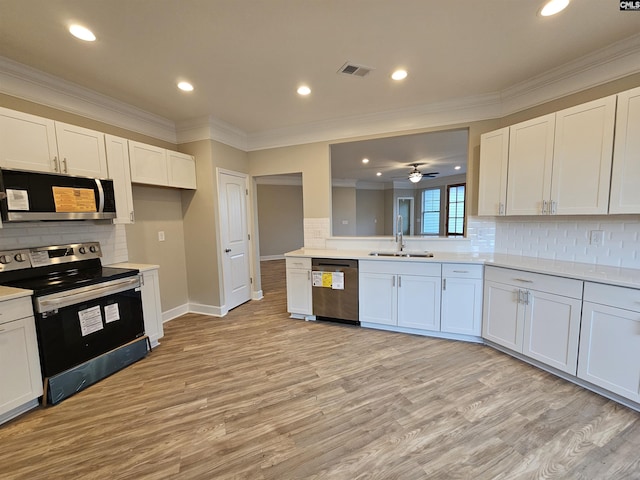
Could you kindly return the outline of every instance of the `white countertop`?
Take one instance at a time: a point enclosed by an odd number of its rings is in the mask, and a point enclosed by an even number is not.
[[[4,286],[0,286],[0,301],[5,301],[24,297],[32,295],[32,290],[22,289]]]
[[[435,256],[430,258],[418,257],[397,257],[371,256],[368,250],[303,249],[285,253],[285,257],[306,257],[379,261],[446,263],[476,263],[523,270],[537,273],[554,275],[581,280],[640,289],[640,269],[634,269],[596,265],[592,264],[535,258],[513,255],[448,252],[433,252]]]
[[[119,263],[107,265],[108,267],[136,269],[142,272],[157,269],[159,269],[159,265],[149,264],[143,264],[124,262]]]

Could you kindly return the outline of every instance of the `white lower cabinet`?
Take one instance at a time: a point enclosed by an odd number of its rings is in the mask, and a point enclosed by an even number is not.
[[[286,258],[287,309],[293,318],[303,318],[312,315],[312,293],[311,270],[311,258]]]
[[[361,324],[367,323],[423,330],[440,331],[440,297],[441,263],[408,263],[388,261],[360,261],[359,263],[359,315]]]
[[[442,264],[441,332],[477,336],[481,336],[482,320],[483,278],[483,265],[454,264]]]
[[[640,404],[640,290],[592,283],[585,283],[580,342],[580,352],[578,366],[578,377],[584,380]]]
[[[31,408],[20,408],[26,405],[36,406],[34,401],[43,394],[43,384],[41,374],[34,319],[30,296],[17,299],[7,300],[0,303],[0,422],[5,421]]]
[[[576,374],[577,364],[582,292],[583,281],[496,267],[485,267],[485,277],[482,337],[490,341],[572,375]]]
[[[141,269],[143,284],[141,288],[142,299],[144,319],[145,332],[149,339],[152,347],[158,346],[160,340],[164,335],[162,317],[162,311],[160,297],[158,267],[155,268]]]

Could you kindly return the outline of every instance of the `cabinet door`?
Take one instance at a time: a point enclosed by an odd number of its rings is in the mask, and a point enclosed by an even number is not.
[[[616,96],[614,95],[564,110],[556,113],[556,120],[551,188],[551,214],[571,215],[576,214],[606,214],[608,210],[616,103]]]
[[[4,108],[0,108],[0,166],[8,168],[47,172],[57,172],[59,166],[54,121]]]
[[[34,317],[28,317],[0,324],[0,378],[2,382],[2,388],[0,388],[0,414],[5,413],[37,398],[43,394],[43,386],[38,355]]]
[[[440,331],[440,277],[433,277],[410,275],[397,275],[397,301],[398,305],[397,322],[398,326],[423,330]]]
[[[195,159],[190,155],[173,151],[167,151],[168,185],[174,187],[188,189],[196,189],[196,174]]]
[[[510,126],[509,152],[507,190],[507,206],[506,210],[508,215],[538,215],[548,213],[547,204],[550,198],[555,122],[555,113]]]
[[[134,222],[134,216],[131,181],[130,175],[128,145],[128,140],[110,135],[105,135],[106,149],[108,168],[110,176],[114,183],[114,189],[116,204],[116,217],[113,223],[120,224],[129,224]]]
[[[95,131],[81,127],[55,122],[56,137],[57,139],[61,173],[65,173],[82,176],[104,178],[108,178],[108,173],[105,146],[104,133]]]
[[[479,336],[481,335],[482,321],[482,279],[448,277],[443,278],[442,293],[441,331],[451,333]]]
[[[372,323],[388,325],[397,325],[397,279],[395,275],[382,273],[372,273],[360,272],[359,277],[359,318],[361,323]]]
[[[576,375],[577,365],[579,334],[580,326],[581,300],[542,292],[526,290],[525,295],[526,307],[524,341],[522,353],[532,358],[572,375]]]
[[[165,149],[133,141],[129,141],[129,152],[131,172],[131,182],[137,183],[168,186],[167,165],[167,155]]]
[[[619,94],[617,100],[617,111],[615,131],[615,145],[613,159],[609,213],[622,214],[633,214],[640,213],[640,167],[640,134],[640,87]]]
[[[583,308],[580,341],[580,350],[578,366],[578,377],[636,402],[640,402],[640,313],[588,302],[583,302]]]
[[[286,269],[287,298],[287,309],[290,314],[312,315],[312,298],[311,275],[311,270],[307,269]]]
[[[479,175],[478,210],[478,215],[505,215],[506,209],[507,176],[509,137],[509,127],[481,135]]]
[[[520,308],[519,297],[519,289],[513,286],[489,281],[485,281],[484,288],[483,323],[482,334],[483,338],[518,352],[522,352],[524,320],[524,310]]]
[[[152,347],[158,346],[160,338],[164,336],[163,328],[161,302],[160,301],[159,278],[157,269],[142,272],[143,278],[143,285],[141,289],[145,330],[146,335],[148,336]]]

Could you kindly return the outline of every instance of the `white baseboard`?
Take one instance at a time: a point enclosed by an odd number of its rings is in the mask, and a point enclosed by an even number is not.
[[[254,300],[261,300],[264,298],[262,290],[258,290],[256,291],[252,291],[252,294],[251,299]]]
[[[194,313],[212,316],[219,317],[223,317],[229,312],[225,305],[221,306],[207,305],[203,304],[189,303],[189,307],[188,309],[189,313]]]
[[[190,312],[189,308],[189,304],[184,304],[164,312],[162,312],[162,322],[164,323],[174,319],[180,316]]]

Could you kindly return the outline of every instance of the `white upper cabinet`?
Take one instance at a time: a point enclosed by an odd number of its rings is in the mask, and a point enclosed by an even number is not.
[[[163,148],[149,145],[133,141],[129,141],[129,148],[131,180],[134,183],[138,183],[168,186],[167,165],[167,151]]]
[[[128,142],[126,139],[110,135],[105,135],[105,139],[108,167],[110,176],[114,183],[114,190],[116,205],[116,217],[113,222],[117,224],[129,224],[134,222],[133,200],[130,173],[129,161]]]
[[[47,172],[56,171],[59,165],[54,121],[44,118],[0,107],[0,166],[8,168]]]
[[[614,95],[571,108],[556,113],[554,150],[549,214],[573,215],[578,214],[604,214],[608,212],[609,195],[616,103],[616,96]]]
[[[640,87],[621,93],[617,97],[617,109],[615,133],[615,141],[611,181],[609,213],[620,214],[633,214],[640,213],[640,158]]]
[[[90,177],[108,178],[108,173],[105,146],[105,141],[103,133],[72,125],[55,122],[56,137],[58,145],[58,152],[59,168],[58,172],[68,174]]]
[[[506,214],[507,173],[509,146],[509,127],[504,128],[481,135],[480,161],[479,170],[480,185],[478,201],[478,215],[489,215],[493,216]]]
[[[171,151],[167,151],[167,166],[168,184],[171,186],[186,189],[196,189],[196,177],[195,160],[193,156],[179,152]]]
[[[196,189],[196,180],[195,159],[189,155],[129,140],[129,151],[131,167],[131,182],[136,183],[191,189]]]
[[[506,211],[508,215],[538,215],[548,213],[548,202],[550,198],[555,124],[555,113],[510,126],[507,192],[507,202]]]
[[[25,170],[70,174],[93,177],[107,178],[108,174],[103,133],[8,109],[0,108],[0,166]]]

